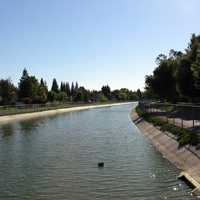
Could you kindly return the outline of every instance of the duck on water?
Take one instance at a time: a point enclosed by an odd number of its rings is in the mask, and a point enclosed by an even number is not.
[[[104,166],[104,162],[99,162],[98,165],[99,168],[103,168]]]

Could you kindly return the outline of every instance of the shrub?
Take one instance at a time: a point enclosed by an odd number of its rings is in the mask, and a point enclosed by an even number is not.
[[[100,102],[107,102],[108,100],[108,98],[106,96],[102,95],[101,94],[99,98]]]

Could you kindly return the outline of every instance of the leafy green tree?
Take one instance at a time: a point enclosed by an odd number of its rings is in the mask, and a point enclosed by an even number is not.
[[[107,102],[108,100],[108,98],[102,94],[100,94],[99,97],[99,101],[102,102]]]
[[[137,92],[130,91],[129,94],[129,100],[133,101],[137,101],[138,99],[138,97]],[[143,97],[143,92],[142,94],[142,99]]]
[[[181,101],[186,101],[199,102],[200,98],[200,35],[196,36],[194,33],[191,38],[190,42],[187,48],[184,53],[180,52],[181,51],[170,50],[168,57],[162,54],[160,54],[156,60],[157,66],[152,75],[147,75],[145,81],[146,87],[145,95],[152,96],[156,97],[163,100],[172,101],[180,100]]]
[[[176,77],[177,88],[180,96],[182,100],[186,101],[190,101],[194,102],[194,101],[198,102],[200,99],[200,36],[195,36],[197,35],[193,34],[187,49],[186,49],[185,53],[183,53],[176,57],[176,60],[178,64],[177,68]]]
[[[46,83],[43,79],[41,79],[40,84],[38,90],[38,103],[46,103],[48,99],[48,89]]]
[[[80,89],[78,89],[75,94],[73,100],[76,102],[83,102],[84,100],[84,94],[82,90]]]
[[[126,88],[121,88],[119,94],[119,100],[124,101],[126,101],[130,99],[129,95],[130,91]]]
[[[49,102],[53,102],[57,100],[56,99],[57,93],[53,91],[49,91],[48,93],[48,97],[47,97]]]
[[[5,105],[11,104],[15,104],[17,99],[17,90],[14,85],[13,85],[9,79],[3,80],[5,79],[1,79],[0,82],[0,104]]]
[[[30,76],[28,80],[30,87],[30,92],[28,98],[32,99],[31,100],[31,103],[38,103],[38,98],[39,94],[38,96],[39,87],[39,83],[35,76]]]
[[[38,97],[39,82],[38,81],[35,76],[29,76],[27,70],[25,69],[24,68],[22,76],[19,83],[19,96],[20,100],[26,103],[33,103],[37,101]]]
[[[60,102],[64,102],[68,100],[67,98],[67,94],[64,92],[60,92],[56,94],[56,100]]]
[[[191,38],[195,40],[195,42],[193,45],[191,40],[191,46],[190,44],[191,50],[192,51],[194,52],[189,53],[192,55],[190,59],[191,60],[192,58],[191,69],[193,75],[194,85],[195,89],[199,92],[197,93],[200,94],[200,36],[198,37],[194,39],[195,38]],[[196,36],[192,36],[194,37]]]
[[[109,86],[107,85],[105,86],[103,86],[101,90],[102,94],[108,99],[110,100],[111,98],[111,90]]]
[[[136,93],[137,93],[137,96],[139,100],[142,99],[143,96],[141,91],[140,90],[139,88]]]
[[[119,94],[119,100],[124,101],[128,100],[127,99],[127,95],[126,92],[122,91],[120,91]]]
[[[90,92],[83,87],[79,87],[76,92],[74,97],[74,101],[77,102],[88,102],[89,100]]]
[[[186,50],[186,55],[187,55],[189,60],[193,62],[195,62],[195,60],[196,60],[199,49],[200,41],[200,35],[196,36],[194,33],[191,38],[190,42],[187,49]]]
[[[176,81],[177,89],[181,99],[182,99],[185,101],[193,101],[196,95],[196,90],[194,86],[195,84],[194,85],[193,73],[191,69],[191,63],[189,59],[185,56],[179,61],[179,64],[177,68],[176,75]]]
[[[177,97],[176,82],[175,74],[176,68],[176,66],[173,59],[168,58],[167,58],[163,56],[162,57],[157,59],[158,67],[153,71],[153,75],[147,76],[146,77],[145,83],[146,85],[146,89],[148,89],[152,91],[155,94],[162,100],[165,100],[173,102],[176,101]]]
[[[120,91],[118,90],[113,90],[111,93],[111,99],[115,100],[119,100],[119,95]]]
[[[90,93],[90,99],[92,102],[96,102],[99,101],[99,96],[101,92],[99,92],[96,90],[92,90]]]

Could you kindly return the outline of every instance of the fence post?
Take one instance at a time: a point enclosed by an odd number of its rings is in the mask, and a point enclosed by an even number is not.
[[[193,129],[195,125],[194,116],[194,108],[192,106],[192,115],[193,125]]]
[[[168,124],[168,114],[166,110],[166,120]]]
[[[166,111],[167,124],[169,122],[168,118],[168,114],[167,107],[165,113]]]
[[[173,123],[175,126],[175,116],[173,115],[172,114],[173,118]],[[173,110],[176,110],[176,106],[174,106],[175,109]]]

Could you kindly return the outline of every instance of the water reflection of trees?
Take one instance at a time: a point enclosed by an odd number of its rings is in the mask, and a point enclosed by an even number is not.
[[[15,123],[4,124],[0,126],[0,137],[4,137],[13,135],[15,132],[26,133],[30,133],[34,131],[39,127],[45,124],[51,123],[50,122],[55,120],[55,118],[58,118],[58,115],[52,115],[50,116],[34,118],[20,121],[19,121]]]
[[[38,128],[43,122],[44,124],[44,119],[38,118],[33,118],[35,119],[21,121],[18,123],[21,131],[23,133],[28,133],[32,132]]]
[[[6,125],[2,125],[0,128],[0,137],[6,137],[12,135],[14,133],[14,129],[13,124],[4,124]]]
[[[35,118],[35,119],[19,121],[18,123],[14,123],[4,124],[0,126],[0,137],[7,137],[13,135],[13,134],[18,132],[23,133],[31,133],[33,131],[42,124],[44,123],[45,119],[37,118]]]
[[[52,121],[59,116],[57,115],[53,115],[51,116],[46,116],[46,117],[44,116],[36,118],[34,118],[26,120],[21,121],[18,123],[20,127],[21,132],[29,133],[35,130],[39,127],[43,125],[48,125],[48,123]]]

